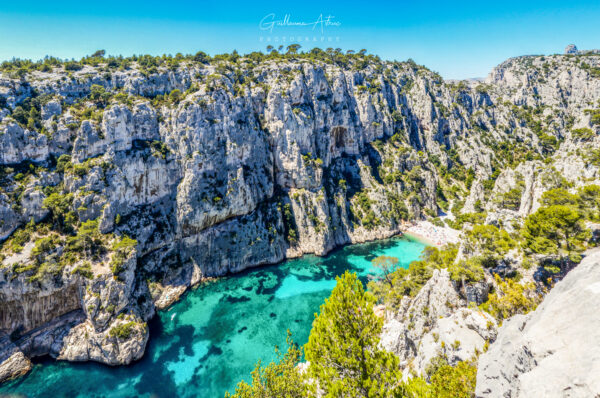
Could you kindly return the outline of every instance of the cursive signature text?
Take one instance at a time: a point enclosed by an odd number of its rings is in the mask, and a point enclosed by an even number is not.
[[[277,19],[275,13],[269,13],[260,22],[259,26],[261,30],[269,31],[272,34],[275,27],[309,27],[311,30],[320,29],[321,33],[324,33],[325,28],[332,27],[337,27],[341,26],[341,22],[335,21],[335,17],[330,15],[324,16],[321,13],[318,18],[313,22],[301,21],[293,21],[290,14],[285,14],[283,19]]]

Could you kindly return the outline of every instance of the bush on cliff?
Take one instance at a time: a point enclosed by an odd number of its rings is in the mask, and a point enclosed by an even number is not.
[[[516,247],[516,243],[505,230],[499,229],[495,226],[491,225],[474,225],[472,229],[466,234],[466,246],[471,252],[475,252],[482,257],[483,263],[487,266],[494,266],[498,260],[508,253],[508,251]]]
[[[566,254],[569,255],[573,252],[583,250],[587,241],[591,236],[590,231],[585,228],[583,214],[573,206],[567,205],[551,205],[539,209],[528,217],[525,222],[522,234],[525,240],[525,246],[530,252],[546,254],[556,254],[562,257]]]
[[[123,265],[128,257],[134,249],[137,244],[136,240],[132,239],[125,235],[119,240],[115,241],[112,247],[113,253],[110,265],[111,265],[111,269],[114,275],[117,276],[124,270]]]
[[[467,361],[460,361],[454,366],[449,365],[445,358],[440,358],[433,360],[428,372],[429,384],[425,377],[414,377],[401,385],[401,397],[412,398],[469,398],[474,397],[474,393],[476,382],[477,367],[475,360]]]
[[[129,338],[133,331],[136,326],[136,322],[132,321],[131,322],[120,324],[110,329],[109,334],[111,337],[125,340]]]
[[[458,248],[454,245],[450,245],[441,250],[434,247],[428,247],[425,249],[421,260],[412,262],[407,269],[403,268],[397,268],[386,277],[385,281],[375,280],[369,282],[368,289],[376,298],[378,302],[383,303],[392,308],[397,308],[404,296],[415,296],[421,288],[431,277],[434,269],[449,268],[451,267],[457,254]],[[456,265],[455,274],[460,275],[461,267]]]
[[[525,314],[534,310],[543,298],[542,292],[537,289],[534,283],[521,284],[513,280],[509,279],[504,281],[497,275],[495,275],[496,281],[496,291],[490,295],[488,301],[480,305],[483,310],[491,314],[500,321],[517,314]]]
[[[55,193],[51,193],[43,202],[43,207],[50,211],[53,224],[56,229],[63,232],[72,232],[74,225],[77,221],[77,217],[76,213],[72,211],[73,195],[72,193],[65,194]]]

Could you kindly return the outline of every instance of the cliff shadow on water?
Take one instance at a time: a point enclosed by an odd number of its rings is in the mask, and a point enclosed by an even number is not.
[[[91,363],[70,363],[43,358],[36,360],[34,368],[30,375],[0,387],[0,392],[18,392],[33,397],[51,394],[86,397],[121,396],[193,396],[220,397],[227,390],[232,391],[241,378],[247,378],[259,358],[264,363],[274,359],[274,346],[285,348],[286,329],[291,331],[295,342],[303,344],[307,341],[314,314],[335,285],[335,277],[348,269],[359,274],[365,284],[368,280],[368,274],[373,271],[369,262],[375,257],[383,254],[398,257],[403,267],[418,258],[424,246],[420,243],[403,238],[394,239],[343,247],[324,257],[309,255],[275,265],[255,268],[208,282],[204,282],[184,295],[182,299],[166,310],[160,312],[149,322],[150,338],[144,357],[129,366],[113,367]]]

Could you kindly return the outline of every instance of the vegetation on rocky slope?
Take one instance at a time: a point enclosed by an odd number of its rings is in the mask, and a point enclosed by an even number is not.
[[[380,348],[379,342],[383,320],[374,313],[375,298],[365,290],[355,274],[346,273],[337,278],[337,284],[330,296],[321,307],[320,314],[316,314],[309,340],[304,348],[306,367],[299,368],[303,350],[294,345],[288,335],[289,350],[283,355],[279,355],[279,360],[264,367],[259,362],[252,374],[252,385],[243,381],[239,383],[234,394],[225,397],[238,398],[286,396],[293,397],[335,397],[346,396],[369,397],[469,397],[474,390],[476,366],[471,362],[461,362],[456,366],[450,366],[442,356],[429,366],[427,378],[413,378],[406,382],[402,382],[402,373],[399,368],[398,359],[395,355]]]
[[[305,356],[312,359],[307,373],[327,395],[351,388],[387,397],[393,391],[410,396],[446,396],[450,388],[467,396],[472,389],[474,363],[441,357],[429,373],[402,385],[394,357],[377,349],[381,322],[371,314],[373,302],[384,304],[391,313],[416,296],[438,270],[447,269],[460,298],[502,320],[534,309],[546,291],[580,261],[584,250],[595,245],[592,230],[599,217],[600,115],[598,96],[600,59],[597,55],[524,57],[508,60],[493,71],[485,83],[445,82],[439,75],[413,62],[388,62],[362,51],[345,53],[338,49],[302,51],[296,46],[244,54],[112,57],[101,51],[75,62],[49,58],[36,62],[16,60],[0,64],[0,140],[5,150],[0,155],[1,271],[9,281],[35,289],[51,281],[60,283],[107,274],[124,289],[139,288],[118,311],[152,314],[145,283],[167,283],[175,272],[215,276],[309,252],[322,254],[341,244],[389,236],[401,230],[406,221],[427,219],[440,228],[447,226],[463,231],[461,244],[427,250],[422,259],[401,270],[391,259],[380,259],[383,276],[370,281],[367,292],[346,274],[318,319]],[[293,396],[306,386],[305,380],[293,369],[302,355],[293,347],[277,363],[255,369],[253,385],[240,385],[239,396],[265,396],[279,392]],[[327,337],[323,325],[344,325],[344,333],[362,321],[366,335],[352,335],[348,347]],[[92,309],[99,308],[113,317],[114,306],[86,305],[91,319],[98,316]],[[332,374],[319,360],[337,360]],[[127,336],[125,325],[111,337]],[[88,291],[88,299],[93,302],[101,293]],[[376,381],[365,375],[380,368]],[[293,380],[288,391],[281,381]]]

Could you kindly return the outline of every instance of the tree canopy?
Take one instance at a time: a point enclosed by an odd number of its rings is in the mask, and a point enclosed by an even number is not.
[[[585,242],[589,239],[591,235],[590,231],[585,228],[583,214],[575,207],[568,205],[550,205],[552,206],[542,207],[526,219],[523,230],[523,236],[525,240],[525,246],[534,253],[551,254],[556,254],[560,255],[569,254],[573,251],[583,249]]]
[[[309,375],[318,382],[326,397],[393,397],[399,394],[398,384],[399,380],[398,359],[395,355],[384,350],[379,347],[380,334],[382,330],[383,320],[375,315],[373,308],[376,299],[366,292],[355,274],[347,272],[337,278],[337,284],[331,295],[320,308],[320,314],[316,315],[308,342],[305,347],[305,357],[310,362]]]
[[[237,386],[234,394],[225,393],[225,398],[272,398],[276,397],[295,398],[304,398],[311,392],[308,384],[304,383],[303,378],[297,368],[302,356],[302,350],[294,344],[291,335],[288,329],[287,343],[288,347],[287,353],[283,354],[276,348],[276,353],[278,358],[278,362],[272,362],[264,367],[258,362],[251,374],[252,378],[252,385],[242,380]]]

